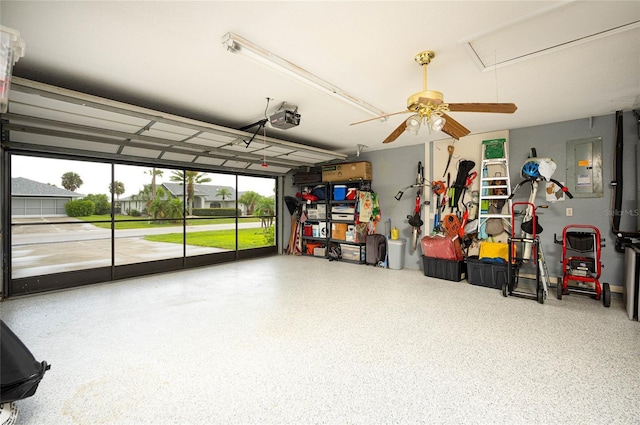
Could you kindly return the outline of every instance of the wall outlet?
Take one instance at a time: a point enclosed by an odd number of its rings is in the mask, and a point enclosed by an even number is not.
[[[566,207],[566,216],[568,217],[573,216],[573,208],[568,207],[567,209]]]

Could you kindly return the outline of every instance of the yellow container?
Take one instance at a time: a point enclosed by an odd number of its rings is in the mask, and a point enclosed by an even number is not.
[[[479,252],[479,259],[486,258],[502,258],[506,261],[508,261],[508,243],[492,242],[483,241],[480,245]]]
[[[391,239],[394,240],[398,240],[399,238],[399,232],[398,228],[395,227],[391,229]]]

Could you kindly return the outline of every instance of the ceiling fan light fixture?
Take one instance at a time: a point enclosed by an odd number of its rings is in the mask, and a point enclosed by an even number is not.
[[[446,123],[446,119],[444,117],[437,115],[433,115],[430,119],[430,126],[432,130],[437,132],[441,131]]]
[[[419,114],[415,114],[406,119],[406,131],[414,135],[417,135],[419,131],[421,126],[422,118]]]
[[[423,84],[422,91],[412,94],[407,100],[407,110],[384,115],[386,117],[400,114],[411,113],[410,117],[404,121],[383,140],[382,144],[391,143],[406,131],[412,134],[417,135],[422,125],[426,125],[428,132],[443,132],[455,139],[469,135],[470,131],[446,113],[451,112],[515,113],[517,106],[512,103],[449,103],[444,101],[444,96],[442,92],[427,89],[427,66],[436,55],[431,51],[425,51],[417,54],[414,60],[422,67],[423,75]],[[367,122],[382,117],[377,117],[372,119],[364,120],[353,123],[351,125]]]

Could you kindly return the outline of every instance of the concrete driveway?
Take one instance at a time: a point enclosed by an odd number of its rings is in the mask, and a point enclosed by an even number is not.
[[[12,226],[12,278],[17,278],[107,266],[111,266],[111,230],[100,228],[80,220],[72,224],[61,224],[75,219],[49,217],[45,218],[12,219],[14,224],[39,222],[46,223],[61,223],[35,226]],[[119,265],[173,258],[183,257],[183,246],[178,244],[146,241],[143,236],[153,234],[179,233],[183,230],[182,226],[156,228],[117,230],[115,234],[115,264]],[[236,224],[227,224],[192,226],[187,227],[187,232],[234,229]],[[201,247],[187,245],[186,252],[187,256],[206,254],[226,251],[225,249]],[[260,232],[260,222],[239,223],[238,228],[255,228]]]

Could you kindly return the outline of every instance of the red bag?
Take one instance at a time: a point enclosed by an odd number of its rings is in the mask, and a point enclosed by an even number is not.
[[[423,255],[427,257],[459,261],[463,259],[462,251],[458,235],[450,236],[437,235],[433,236],[424,236],[421,240]]]
[[[306,201],[317,201],[319,200],[318,196],[312,194],[307,192],[299,193],[299,192],[295,194],[297,198],[301,198],[305,200]]]

